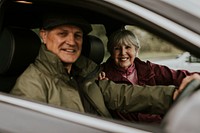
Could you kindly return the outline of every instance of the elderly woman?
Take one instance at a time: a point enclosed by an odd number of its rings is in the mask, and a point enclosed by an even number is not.
[[[122,29],[121,29],[111,34],[111,35],[108,40],[107,48],[111,56],[109,58],[106,62],[102,64],[103,70],[99,76],[100,80],[104,79],[108,79],[113,81],[117,83],[124,83],[138,85],[173,85],[177,87],[177,88],[180,86],[181,82],[185,77],[190,75],[193,74],[185,70],[173,70],[165,66],[160,65],[152,63],[149,61],[146,62],[142,61],[137,57],[140,46],[140,45],[139,41],[134,33],[128,30]],[[120,112],[115,111],[111,111],[115,116],[116,117],[120,119],[132,121],[149,122],[160,122],[162,119],[162,117],[158,115],[154,115],[146,114],[139,112],[132,114],[128,114]]]

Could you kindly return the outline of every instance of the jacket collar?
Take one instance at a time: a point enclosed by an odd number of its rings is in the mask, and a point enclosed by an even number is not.
[[[36,59],[35,63],[39,63],[40,69],[44,72],[55,75],[60,74],[65,74],[67,73],[62,62],[57,55],[54,54],[48,50],[44,44],[42,44],[38,55]],[[87,74],[93,71],[97,66],[98,65],[91,60],[81,55],[78,59],[78,60],[73,64],[72,69],[73,76],[74,74],[79,75],[83,77],[87,76]]]
[[[66,73],[66,71],[63,65],[63,64],[59,58],[59,57],[54,54],[48,50],[47,49],[45,44],[42,44],[38,55],[36,59],[36,63],[40,63],[40,69],[41,69],[45,72],[53,74]]]
[[[128,75],[132,74],[135,68],[135,64],[134,63],[130,66],[129,67],[129,68],[125,70],[125,69],[117,67],[112,59],[111,60],[111,66],[114,66],[117,71],[123,75],[125,74]]]
[[[137,70],[138,76],[139,81],[141,82],[141,80],[143,80],[147,81],[153,77],[154,76],[155,76],[154,72],[153,71],[149,61],[145,62],[140,60],[140,59],[136,57],[134,61],[135,66]]]
[[[136,57],[134,61],[134,64],[137,71],[138,80],[140,83],[141,84],[142,84],[149,80],[154,76],[155,76],[155,75],[152,69],[151,64],[149,61],[145,62]],[[117,76],[117,74],[119,71],[114,67],[112,66],[116,66],[112,63],[114,62],[112,60],[110,56],[109,59],[102,65],[105,65],[105,67],[107,74],[114,76]],[[131,68],[130,71],[131,73]]]

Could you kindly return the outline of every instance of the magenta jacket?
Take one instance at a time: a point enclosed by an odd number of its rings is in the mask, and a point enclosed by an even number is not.
[[[171,69],[166,66],[155,64],[149,61],[145,62],[140,60],[139,58],[135,58],[134,63],[137,71],[138,85],[173,85],[177,87],[178,88],[182,81],[182,79],[189,75],[194,74],[184,70],[175,70]],[[128,114],[120,112],[115,111],[111,111],[115,118],[131,121],[150,122],[160,122],[162,119],[162,117],[158,115],[152,115],[141,113],[134,113]],[[103,68],[103,70],[106,74],[106,78],[107,77],[111,80],[117,83],[124,83],[131,84],[131,82],[122,76],[122,74],[114,66],[114,61],[110,58],[106,61],[107,62],[102,64]]]

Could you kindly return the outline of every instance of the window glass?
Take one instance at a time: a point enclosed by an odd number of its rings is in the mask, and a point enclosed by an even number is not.
[[[199,58],[192,56],[189,52],[185,51],[182,50],[176,47],[171,43],[170,43],[163,39],[138,27],[134,26],[127,25],[126,28],[132,31],[137,35],[141,45],[141,48],[139,52],[139,58],[145,61],[148,60],[154,63],[155,63],[167,66],[172,69],[178,70],[176,69],[182,69],[187,70],[191,72],[200,72],[200,65]]]
[[[146,61],[148,60],[154,63],[165,65],[171,68],[176,70],[178,69],[182,69],[187,70],[191,72],[196,71],[200,72],[200,59],[190,55],[191,54],[186,51],[184,51],[176,47],[171,43],[166,41],[158,36],[155,35],[143,29],[136,26],[128,25],[126,25],[125,28],[134,32],[137,36],[140,42],[141,47],[138,56],[141,60]],[[108,38],[107,38],[105,29],[103,25],[95,25],[97,24],[93,25],[92,24],[93,30],[90,34],[98,37],[103,41],[105,48],[105,54],[103,62],[105,62],[110,55],[107,50],[107,44]]]
[[[137,36],[140,42],[141,48],[140,47],[139,57],[142,59],[147,60],[145,59],[156,60],[161,58],[164,59],[170,58],[174,58],[178,55],[185,52],[175,47],[170,43],[157,36],[138,27],[134,26],[127,25],[126,28],[134,32]]]

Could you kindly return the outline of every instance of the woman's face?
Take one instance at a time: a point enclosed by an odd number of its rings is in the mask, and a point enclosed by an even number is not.
[[[120,45],[115,47],[114,47],[112,55],[112,57],[114,60],[116,65],[121,68],[126,69],[130,68],[128,67],[132,65],[137,53],[135,46],[131,45]]]
[[[51,30],[42,30],[41,29],[40,34],[44,43],[49,51],[53,52],[55,54],[59,57],[61,61],[67,64],[72,65],[77,59],[80,56],[82,47],[83,37],[83,33],[81,29],[79,27],[71,25],[66,25],[62,26],[59,26]]]

